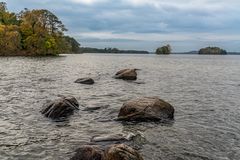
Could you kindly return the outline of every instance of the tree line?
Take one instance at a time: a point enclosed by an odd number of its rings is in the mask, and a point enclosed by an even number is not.
[[[51,12],[45,9],[36,9],[32,10],[26,9],[23,10],[18,14],[8,11],[7,7],[5,2],[0,2],[0,55],[28,55],[33,56],[37,55],[41,56],[48,55],[57,55],[63,53],[78,52],[80,48],[80,44],[73,38],[68,36],[65,36],[64,33],[67,30],[63,23],[60,21],[58,17]]]
[[[107,48],[101,49],[97,48],[85,47],[81,47],[80,49],[80,53],[126,53],[127,55],[127,53],[131,54],[129,53],[134,54],[147,54],[150,52],[146,51],[132,50],[121,50],[117,48]]]

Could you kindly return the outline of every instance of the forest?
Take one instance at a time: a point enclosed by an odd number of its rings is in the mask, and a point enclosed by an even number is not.
[[[120,54],[118,53],[131,54],[149,54],[149,52],[148,51],[138,50],[121,50],[117,48],[106,48],[102,49],[89,47],[80,47],[80,53],[113,53]]]
[[[26,8],[19,13],[15,13],[8,11],[6,2],[0,2],[0,56],[36,56],[57,55],[61,53],[70,53],[79,51],[80,45],[74,38],[63,35],[67,30],[64,24],[60,21],[58,17],[51,12],[47,10],[43,9],[36,9],[30,10]]]

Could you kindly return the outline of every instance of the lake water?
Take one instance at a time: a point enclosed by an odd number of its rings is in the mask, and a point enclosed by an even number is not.
[[[145,137],[145,141],[140,143],[140,152],[146,160],[240,160],[240,56],[169,55],[165,56],[149,55],[125,55],[83,54],[81,55],[68,55],[52,58],[42,58],[0,57],[0,160],[7,160],[15,159],[20,160],[56,160],[69,159],[80,145],[88,143],[91,136],[134,132],[141,132]],[[143,96],[157,96],[172,104],[175,108],[175,120],[169,124],[149,123],[127,124],[114,121],[122,104],[129,99]],[[54,122],[42,116],[39,111],[46,101],[55,99],[62,95],[70,95],[75,96],[81,105],[79,110],[65,122]],[[145,83],[136,83],[113,79],[114,72],[124,68],[136,68],[140,69],[137,82]],[[72,83],[78,78],[91,76],[97,82],[91,86]],[[84,111],[84,107],[98,107],[102,108],[95,111]]]

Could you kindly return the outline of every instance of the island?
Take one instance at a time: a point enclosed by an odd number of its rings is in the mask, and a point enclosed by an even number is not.
[[[78,52],[80,45],[74,38],[63,35],[67,30],[62,22],[58,18],[58,17],[51,12],[47,10],[43,9],[32,9],[34,10],[25,9],[18,13],[8,12],[7,6],[5,2],[0,2],[0,56],[38,56],[57,55],[61,53],[65,53]]]
[[[218,47],[205,47],[207,48],[203,48],[199,50],[198,54],[203,55],[226,55],[227,53],[227,51],[222,49]]]
[[[168,43],[168,45],[157,48],[155,53],[158,54],[162,54],[166,55],[167,54],[171,54],[171,52],[172,50],[170,45]]]

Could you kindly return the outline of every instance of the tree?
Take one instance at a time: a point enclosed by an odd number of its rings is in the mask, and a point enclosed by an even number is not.
[[[67,30],[62,22],[58,18],[58,17],[51,12],[47,10],[43,9],[35,9],[33,10],[25,9],[18,14],[12,13],[7,10],[6,3],[0,1],[0,55],[53,55],[57,55],[61,53],[78,52],[80,44],[73,38],[64,36],[64,32]]]
[[[64,42],[63,33],[63,32],[67,30],[60,20],[51,12],[47,10],[42,9],[40,10],[30,10],[26,9],[20,13],[19,16],[21,23],[20,27],[23,38],[22,43],[23,41],[23,47],[27,52],[32,53],[39,55],[55,55],[64,52],[65,50],[64,48],[68,49],[67,43]]]
[[[0,2],[0,12],[5,12],[7,10],[6,3],[7,2]]]
[[[66,36],[64,37],[68,44],[70,48],[70,51],[74,53],[76,53],[80,52],[80,43],[79,45],[78,41],[77,41],[72,37]]]
[[[212,54],[219,55],[223,55],[227,54],[227,51],[222,49],[218,47],[205,47],[207,48],[203,48],[199,50],[199,54]]]
[[[171,48],[171,47],[168,43],[168,45],[160,47],[156,49],[156,54],[170,54],[172,49]]]
[[[7,25],[12,25],[10,24],[17,25],[18,23],[17,17],[15,13],[8,12],[7,10],[6,3],[4,2],[0,2],[0,24]]]
[[[21,37],[18,31],[18,26],[14,25],[0,25],[0,55],[5,55],[9,54],[12,55],[16,52],[18,52],[21,48]]]

